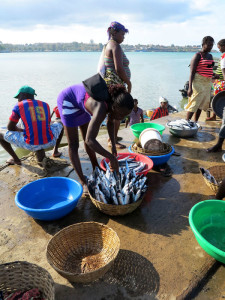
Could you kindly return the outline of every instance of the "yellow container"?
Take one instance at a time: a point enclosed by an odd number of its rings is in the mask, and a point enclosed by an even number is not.
[[[153,114],[153,110],[147,110],[147,112],[146,112],[148,117],[151,118],[152,114]]]

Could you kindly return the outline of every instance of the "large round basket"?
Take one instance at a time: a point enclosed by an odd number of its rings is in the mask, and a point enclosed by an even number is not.
[[[54,282],[51,276],[48,271],[34,264],[23,261],[17,261],[15,262],[6,263],[0,265],[0,291],[4,293],[13,293],[17,291],[27,291],[31,289],[36,288],[42,293],[42,297],[47,300],[55,300],[54,292],[55,294],[54,286]]]
[[[124,205],[118,205],[106,204],[95,199],[92,196],[89,191],[89,195],[92,202],[100,211],[108,215],[115,216],[119,216],[128,214],[132,212],[140,205],[143,200],[144,196],[139,200],[133,203]]]
[[[214,177],[218,183],[218,185],[215,184],[211,182],[206,178],[203,176],[205,182],[214,193],[215,195],[217,192],[219,187],[219,183],[224,179],[225,175],[225,165],[220,165],[218,166],[213,166],[209,168],[208,169],[208,170]]]
[[[120,241],[116,232],[104,224],[93,222],[84,222],[69,226],[63,229],[54,236],[52,238],[49,242],[47,248],[47,259],[50,265],[61,275],[70,281],[75,282],[86,283],[94,281],[103,276],[111,267],[119,251],[120,245]]]

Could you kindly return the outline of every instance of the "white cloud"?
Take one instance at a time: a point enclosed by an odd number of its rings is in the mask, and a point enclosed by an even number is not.
[[[12,14],[7,14],[8,25],[0,20],[5,26],[1,26],[0,31],[0,40],[4,43],[24,43],[47,42],[88,42],[92,39],[97,43],[104,43],[108,40],[106,31],[111,21],[117,20],[126,26],[129,30],[124,43],[133,44],[160,44],[169,45],[173,43],[177,45],[200,44],[202,39],[206,35],[212,35],[217,42],[220,38],[225,38],[223,29],[224,19],[223,14],[218,11],[225,11],[225,3],[221,0],[214,1],[210,0],[190,0],[190,2],[182,0],[161,0],[157,1],[147,0],[122,0],[119,7],[116,2],[111,2],[105,6],[105,0],[99,0],[100,2],[96,5],[96,1],[86,0],[77,4],[77,11],[74,16],[76,6],[71,5],[71,1],[49,0],[34,2],[30,0],[9,0],[5,2],[0,0],[1,10],[5,12],[10,11],[10,7],[13,6]],[[29,15],[28,19],[26,14],[20,15],[17,21],[19,25],[14,25],[15,19],[13,18],[17,13],[15,7],[19,7],[24,5],[29,7],[27,11],[32,11],[32,7],[41,9],[45,8],[45,11],[41,10],[36,14],[42,16],[41,21],[38,17],[35,21],[35,14]],[[88,5],[91,7],[84,14],[83,9]]]

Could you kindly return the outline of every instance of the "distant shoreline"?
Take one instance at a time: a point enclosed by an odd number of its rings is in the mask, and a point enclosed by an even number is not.
[[[100,43],[96,44],[92,42],[88,43],[80,43],[76,42],[68,43],[45,43],[23,44],[4,44],[0,41],[0,53],[11,53],[24,52],[22,53],[31,52],[101,52],[103,48],[104,44]],[[154,45],[150,44],[144,45],[139,44],[137,45],[129,45],[125,44],[121,46],[125,52],[131,52],[188,52],[197,52],[201,50],[201,45],[194,45],[178,46],[171,44],[171,46],[158,45]],[[216,53],[219,51],[214,50],[212,52]]]

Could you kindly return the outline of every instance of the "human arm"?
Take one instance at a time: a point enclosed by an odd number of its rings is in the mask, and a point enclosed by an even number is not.
[[[126,118],[125,125],[125,127],[126,129],[130,121],[130,117],[128,115]]]
[[[192,59],[191,61],[190,68],[189,85],[189,87],[187,93],[187,94],[190,98],[193,92],[192,87],[192,85],[196,71],[198,64],[200,60],[200,58],[201,58],[199,53],[196,53]]]
[[[143,123],[144,123],[143,111],[141,110],[140,119],[142,124]]]
[[[118,75],[127,85],[128,92],[130,93],[132,88],[131,82],[127,75],[126,74],[125,70],[123,66],[123,52],[120,45],[117,43],[112,43],[112,54],[115,67],[115,70]]]
[[[108,114],[107,123],[107,129],[110,141],[111,141],[112,149],[112,154],[115,156],[117,156],[116,144],[115,129],[114,119],[112,118],[110,114]]]
[[[112,169],[118,171],[119,165],[118,167],[118,162],[115,156],[108,151],[104,149],[96,139],[102,122],[103,122],[106,116],[107,112],[107,110],[104,102],[98,102],[93,99],[92,100],[92,104],[90,105],[89,97],[87,101],[87,105],[89,100],[89,106],[87,107],[93,114],[92,118],[88,126],[85,142],[92,150],[101,155],[109,159]],[[114,129],[114,124],[111,124],[112,127],[110,133],[111,131],[111,138],[112,145],[115,144]],[[108,124],[107,127],[108,129]]]
[[[54,114],[54,111],[53,111],[50,116],[51,120]]]
[[[155,109],[152,115],[150,120],[154,120],[159,118],[159,109],[157,109],[159,108]]]
[[[9,121],[7,127],[8,130],[11,131],[17,131],[22,132],[25,131],[21,128],[17,127],[17,123],[10,120]]]

